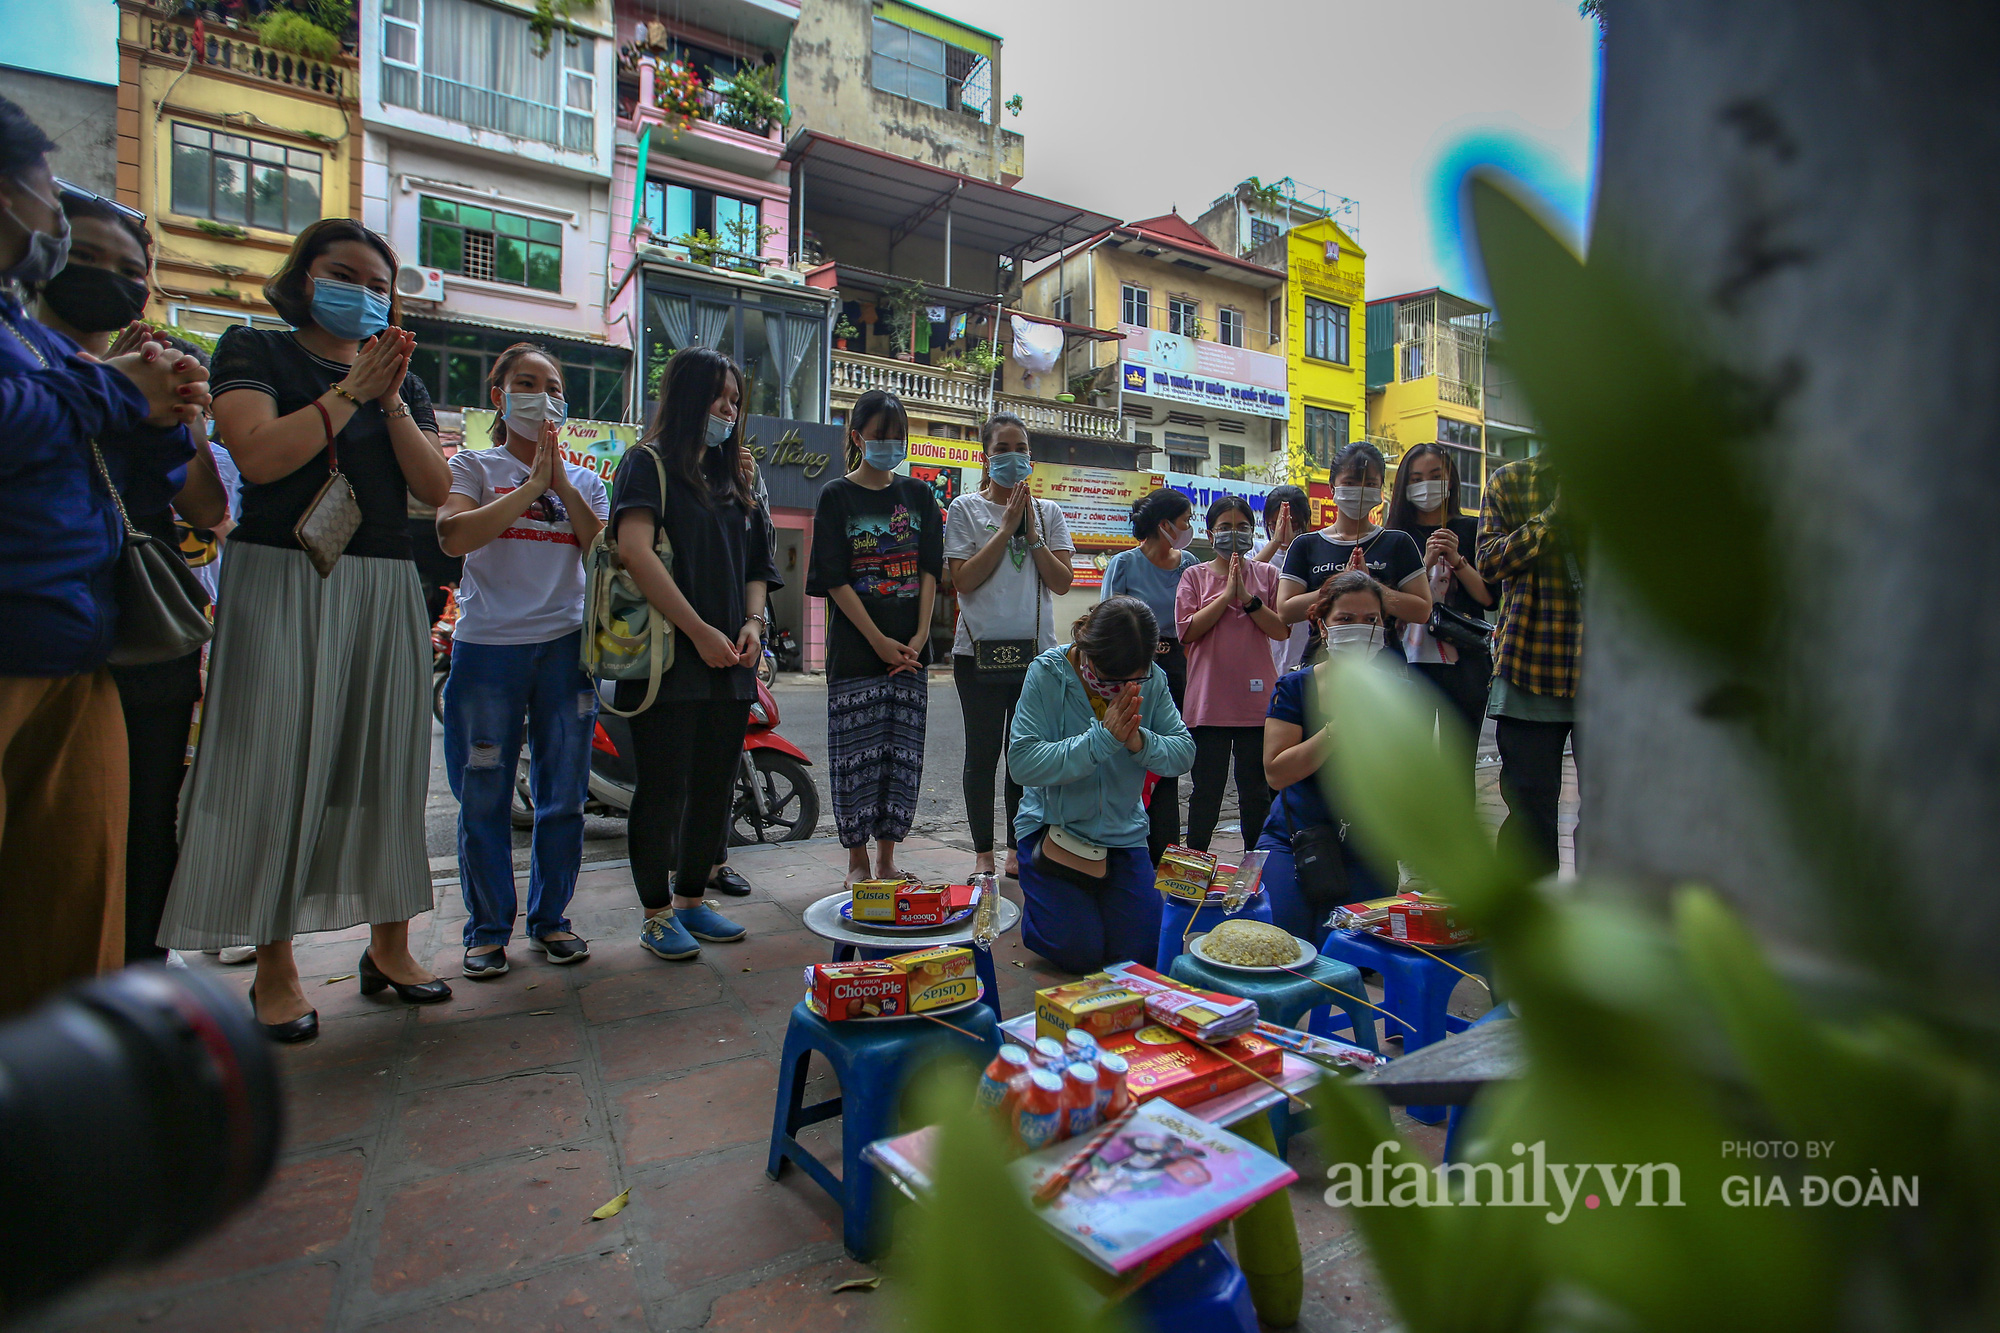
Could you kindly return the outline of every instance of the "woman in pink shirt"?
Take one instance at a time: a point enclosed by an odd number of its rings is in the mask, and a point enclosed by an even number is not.
[[[1288,637],[1288,628],[1269,601],[1277,595],[1279,568],[1249,558],[1254,540],[1254,516],[1247,500],[1227,495],[1209,506],[1207,524],[1216,559],[1186,569],[1177,591],[1175,617],[1188,664],[1184,716],[1196,742],[1188,837],[1189,846],[1207,851],[1219,814],[1233,753],[1245,846],[1252,846],[1273,799],[1263,777],[1262,735],[1275,675],[1270,644]]]

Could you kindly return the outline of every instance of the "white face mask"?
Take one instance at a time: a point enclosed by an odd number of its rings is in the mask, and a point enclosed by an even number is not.
[[[1334,495],[1340,514],[1351,520],[1362,518],[1380,503],[1382,489],[1378,486],[1343,486],[1334,488]]]
[[[1414,481],[1408,487],[1407,494],[1411,503],[1421,512],[1431,512],[1442,506],[1446,498],[1447,484],[1443,479],[1438,480]]]
[[[560,426],[566,421],[567,411],[565,400],[559,396],[543,393],[526,393],[508,392],[505,399],[504,419],[522,435],[538,437],[543,423],[552,423]]]
[[[1385,646],[1384,628],[1378,624],[1354,623],[1339,623],[1325,626],[1324,639],[1329,653],[1355,653],[1365,658],[1371,657]]]

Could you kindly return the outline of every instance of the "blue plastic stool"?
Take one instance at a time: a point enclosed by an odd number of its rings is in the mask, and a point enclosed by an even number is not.
[[[1209,965],[1190,953],[1174,959],[1167,975],[1176,980],[1256,1002],[1262,1020],[1286,1027],[1300,1027],[1302,1020],[1330,1005],[1343,1009],[1354,1031],[1354,1042],[1372,1051],[1378,1049],[1374,1035],[1373,1012],[1362,1002],[1368,997],[1357,968],[1321,955],[1300,976],[1289,973],[1244,973]],[[1290,1137],[1310,1124],[1310,1112],[1293,1110],[1290,1100],[1282,1100],[1268,1112],[1279,1157],[1287,1159]],[[1345,999],[1326,990],[1329,985],[1355,998]]]
[[[972,947],[976,974],[983,987],[983,1002],[990,1007],[996,1020],[1002,1018],[996,971],[991,950]],[[874,961],[930,946],[924,945],[881,948],[836,942],[832,951],[831,962],[862,961]]]
[[[1443,1161],[1449,1163],[1457,1160],[1456,1150],[1463,1119],[1471,1105],[1471,1101],[1451,1106],[1447,1121],[1447,1130],[1443,1151]],[[1488,1013],[1471,1022],[1469,1027],[1475,1028],[1493,1021],[1509,1019],[1514,1016],[1506,1002],[1499,1002]]]
[[[885,1022],[828,1022],[800,1002],[792,1011],[782,1057],[767,1167],[769,1178],[778,1179],[787,1158],[798,1165],[843,1207],[845,1249],[857,1260],[868,1260],[875,1253],[875,1171],[860,1159],[863,1147],[892,1133],[901,1090],[916,1067],[956,1051],[984,1066],[1002,1041],[996,1018],[982,1006],[972,1005],[951,1015],[947,1021],[977,1036],[977,1041],[922,1018]],[[842,1119],[842,1175],[838,1178],[795,1138],[800,1128],[836,1117]],[[808,1107],[803,1105],[809,1060],[816,1051],[832,1066],[841,1094]]]
[[[1183,940],[1207,932],[1225,920],[1253,920],[1269,923],[1273,920],[1268,895],[1259,892],[1232,914],[1225,914],[1219,905],[1203,905],[1198,908],[1189,901],[1162,895],[1163,911],[1154,969],[1164,974],[1168,972],[1175,959],[1183,954]]]
[[[1321,946],[1322,955],[1379,973],[1383,980],[1383,1007],[1399,1021],[1384,1020],[1383,1036],[1401,1035],[1405,1054],[1442,1040],[1449,1034],[1465,1030],[1471,1024],[1446,1012],[1452,991],[1463,978],[1460,972],[1423,952],[1376,940],[1369,932],[1355,930],[1331,930]],[[1465,972],[1478,974],[1492,984],[1491,964],[1484,948],[1465,947],[1439,953]],[[1407,1114],[1422,1123],[1435,1124],[1444,1119],[1448,1108],[1440,1106],[1410,1106]],[[1339,1023],[1329,1014],[1315,1018],[1312,1032],[1333,1036]]]
[[[1259,1325],[1246,1278],[1217,1241],[1200,1246],[1137,1291],[1130,1301],[1158,1333],[1258,1333]]]

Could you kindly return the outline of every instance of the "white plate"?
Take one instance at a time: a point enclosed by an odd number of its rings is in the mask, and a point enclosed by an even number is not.
[[[1304,971],[1310,968],[1318,956],[1316,947],[1308,941],[1293,937],[1301,952],[1300,958],[1291,963],[1280,966],[1252,966],[1226,962],[1211,956],[1206,952],[1205,942],[1208,937],[1206,933],[1189,940],[1188,951],[1206,964],[1227,970],[1249,973],[1276,973],[1290,971]]]
[[[898,925],[890,923],[858,921],[851,916],[851,900],[839,905],[838,914],[841,921],[854,929],[871,933],[898,934],[913,934],[948,929],[968,919],[976,909],[972,907],[962,909],[938,923],[926,925]]]
[[[980,981],[978,994],[971,999],[946,1007],[914,1013],[837,1020],[846,1023],[874,1023],[907,1021],[935,1016],[943,1017],[958,1013],[984,1000],[985,992],[984,984]],[[806,996],[805,1002],[810,1012],[823,1017],[811,996]]]

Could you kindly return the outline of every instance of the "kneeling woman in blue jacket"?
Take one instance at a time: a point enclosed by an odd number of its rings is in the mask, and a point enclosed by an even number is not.
[[[1103,600],[1072,628],[1072,644],[1042,652],[1030,666],[1014,714],[1007,756],[1012,777],[1025,788],[1015,823],[1027,945],[1066,973],[1093,973],[1110,962],[1145,958],[1156,952],[1162,909],[1147,843],[1149,820],[1141,799],[1147,772],[1171,778],[1190,771],[1196,750],[1156,660],[1158,626],[1152,610],[1136,597],[1120,596]]]

